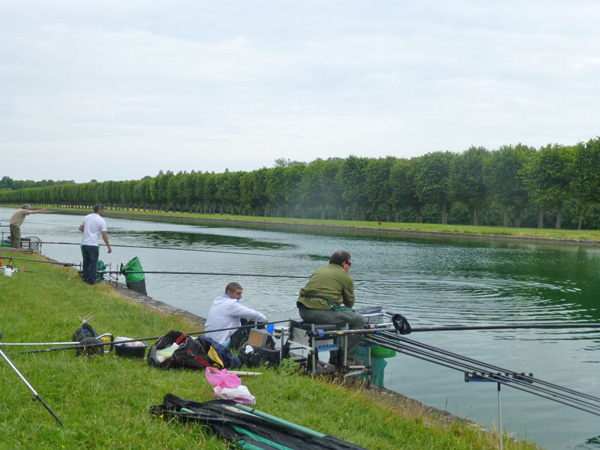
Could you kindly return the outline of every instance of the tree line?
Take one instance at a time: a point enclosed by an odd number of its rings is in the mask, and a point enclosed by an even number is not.
[[[596,229],[600,228],[600,138],[572,146],[553,144],[537,149],[525,145],[507,146],[491,151],[481,147],[472,147],[461,153],[439,151],[408,159],[392,157],[378,158],[357,157],[320,159],[307,163],[279,159],[273,167],[246,172],[242,171],[218,173],[195,171],[174,173],[170,171],[139,180],[78,183],[68,182],[42,187],[26,187],[0,190],[0,203],[33,203],[46,206],[90,206],[99,201],[112,208],[216,214],[221,213],[260,216],[455,224]]]
[[[60,184],[72,184],[75,182],[72,180],[61,180],[57,181],[49,180],[36,181],[30,180],[14,180],[7,176],[3,176],[0,180],[0,190],[7,189],[17,190],[20,189],[34,187],[43,187],[55,185]]]

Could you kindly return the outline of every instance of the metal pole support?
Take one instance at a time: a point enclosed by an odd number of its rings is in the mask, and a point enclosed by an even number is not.
[[[20,372],[12,362],[0,348],[0,355],[9,365],[15,372],[19,377],[31,391],[34,395],[33,401],[38,400],[54,418],[62,427],[63,423],[52,410],[45,402],[31,385]],[[0,340],[2,337],[2,331],[0,331]]]

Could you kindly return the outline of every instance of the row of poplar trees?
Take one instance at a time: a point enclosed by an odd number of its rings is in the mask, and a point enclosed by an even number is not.
[[[569,146],[553,144],[537,149],[525,145],[507,146],[491,151],[481,147],[472,147],[462,153],[434,152],[410,159],[392,157],[380,158],[358,157],[319,159],[309,163],[278,159],[273,167],[246,172],[241,171],[220,173],[196,171],[174,173],[170,171],[139,180],[71,183],[50,186],[0,190],[0,204],[28,203],[47,206],[88,206],[101,201],[110,208],[250,215],[259,216],[409,222],[452,223],[459,224],[596,229],[600,227],[600,137],[585,143]]]

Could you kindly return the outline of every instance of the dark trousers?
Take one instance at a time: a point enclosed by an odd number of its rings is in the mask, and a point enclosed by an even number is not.
[[[99,246],[82,245],[81,249],[83,260],[82,274],[83,280],[87,283],[91,285],[95,284],[97,277],[97,266],[99,258]]]
[[[11,247],[16,248],[21,248],[21,235],[20,226],[18,225],[10,225],[9,227],[11,235],[10,234],[11,240]]]

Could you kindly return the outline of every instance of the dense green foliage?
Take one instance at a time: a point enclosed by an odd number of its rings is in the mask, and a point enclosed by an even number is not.
[[[38,187],[45,187],[54,185],[67,184],[72,184],[75,182],[72,180],[63,180],[59,181],[45,180],[40,181],[26,180],[14,180],[7,176],[3,176],[0,180],[0,191],[6,189],[16,190],[20,189]]]
[[[549,145],[538,150],[522,145],[506,146],[494,151],[473,147],[460,154],[436,151],[413,159],[349,157],[345,159],[316,160],[308,164],[281,160],[272,168],[263,168],[249,172],[167,172],[137,180],[62,184],[40,188],[0,189],[0,204],[30,203],[48,206],[89,206],[100,201],[114,209],[137,209],[161,211],[231,214],[272,217],[367,220],[373,221],[510,226],[600,229],[600,138],[573,146]]]
[[[32,394],[13,370],[0,357],[0,449],[64,448],[69,449],[171,449],[190,448],[221,449],[230,448],[222,439],[198,426],[164,421],[149,414],[149,407],[161,403],[166,392],[198,401],[210,401],[212,389],[201,371],[162,371],[150,367],[145,360],[121,358],[111,353],[93,358],[77,357],[73,350],[25,354],[18,353],[24,347],[2,347],[17,368],[64,423],[61,428],[39,402],[31,402]],[[242,381],[256,398],[258,409],[282,418],[372,449],[492,449],[498,447],[498,436],[466,423],[452,420],[439,420],[411,402],[399,405],[396,397],[390,400],[369,390],[353,389],[319,379],[301,376],[284,369],[278,371],[262,369],[262,376],[242,376]],[[162,314],[116,296],[109,285],[88,286],[79,279],[73,270],[50,265],[16,261],[20,271],[11,277],[0,276],[0,329],[5,333],[2,342],[46,342],[69,341],[74,330],[79,326],[77,315],[95,314],[91,323],[99,332],[137,338],[160,336],[172,329],[190,332],[195,331],[194,324],[179,317]],[[533,444],[505,440],[504,449],[534,449]],[[5,262],[6,253],[0,253]]]

